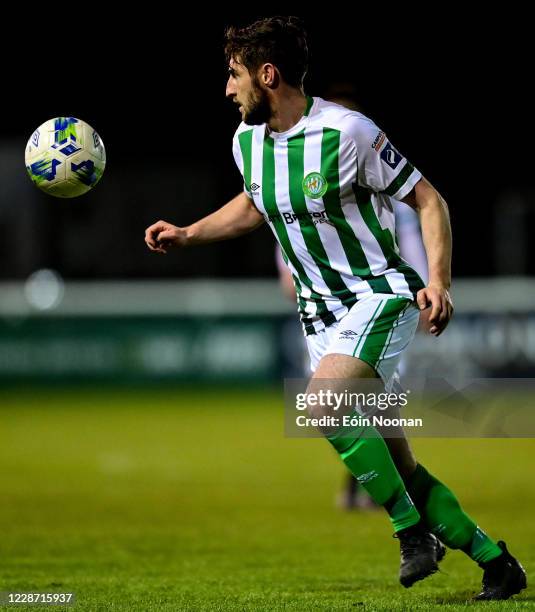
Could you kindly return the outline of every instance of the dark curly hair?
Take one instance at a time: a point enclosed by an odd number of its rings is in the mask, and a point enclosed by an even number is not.
[[[308,66],[308,50],[305,30],[303,24],[299,18],[291,16],[276,16],[259,20],[245,27],[229,27],[225,33],[225,55],[228,62],[232,58],[239,60],[248,70],[252,74],[264,63],[268,62],[274,64],[287,84],[294,87],[302,88],[303,82]]]

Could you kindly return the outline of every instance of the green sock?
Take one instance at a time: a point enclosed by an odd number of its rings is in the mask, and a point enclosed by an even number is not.
[[[484,563],[500,555],[502,551],[494,541],[482,531],[470,517],[464,512],[452,491],[432,475],[422,466],[418,464],[416,470],[406,481],[407,489],[423,519],[432,532],[448,546],[453,549],[460,549],[475,561],[479,563]]]
[[[402,480],[393,462],[384,440],[374,427],[368,426],[344,431],[333,436],[326,437],[338,452],[346,465],[376,503],[385,507],[390,517],[396,532],[414,525],[420,521],[420,516],[408,493]]]

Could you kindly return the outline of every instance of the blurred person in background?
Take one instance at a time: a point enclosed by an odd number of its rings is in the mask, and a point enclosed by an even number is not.
[[[151,252],[166,253],[169,247],[183,247],[239,237],[268,222],[292,271],[313,371],[309,390],[324,380],[380,378],[389,390],[402,353],[417,329],[420,309],[431,307],[429,332],[437,336],[443,332],[452,314],[450,288],[451,234],[447,206],[438,192],[391,144],[384,133],[364,115],[304,93],[303,82],[308,62],[306,34],[298,18],[273,17],[227,31],[225,49],[229,72],[226,94],[239,108],[242,119],[234,138],[233,154],[244,181],[244,191],[214,213],[184,228],[160,220],[146,229],[145,240]],[[384,506],[400,544],[400,581],[406,588],[436,572],[445,551],[440,539],[452,549],[460,549],[483,568],[483,588],[477,599],[506,599],[526,587],[525,571],[502,542],[495,542],[463,511],[451,490],[417,463],[405,437],[398,440],[396,466],[382,436],[370,425],[357,426],[351,439],[338,433],[325,436],[377,504]],[[426,287],[416,272],[400,258],[395,244],[392,199],[401,200],[418,210],[429,267],[429,281]]]

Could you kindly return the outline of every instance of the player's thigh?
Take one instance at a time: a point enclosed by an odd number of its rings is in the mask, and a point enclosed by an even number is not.
[[[366,379],[377,379],[376,373],[370,365],[360,359],[341,354],[330,353],[321,358],[315,371],[308,384],[307,391],[307,396],[324,397],[343,397],[346,392],[358,390],[358,381]],[[318,418],[325,416],[351,414],[353,410],[350,404],[338,405],[334,413],[332,403],[325,403],[320,402],[308,406],[308,411],[311,416]]]
[[[313,375],[312,379],[343,379],[376,378],[378,373],[366,362],[354,357],[343,354],[333,353],[329,353],[322,357]]]
[[[329,348],[333,340],[337,337],[339,324],[336,324],[311,336],[307,336],[307,344],[313,374],[308,384],[307,395],[319,395],[323,393],[343,393],[349,379],[370,378],[376,378],[376,373],[370,365],[360,359],[343,354],[329,352]],[[332,406],[318,403],[307,407],[309,414],[316,418],[332,414]]]

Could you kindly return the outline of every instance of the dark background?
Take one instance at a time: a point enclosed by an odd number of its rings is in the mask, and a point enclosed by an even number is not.
[[[263,276],[274,275],[273,240],[268,227],[230,243],[222,243],[160,257],[149,254],[143,242],[144,227],[161,218],[182,226],[219,207],[241,188],[241,179],[232,159],[231,140],[240,118],[235,108],[225,100],[226,67],[222,51],[224,26],[244,23],[270,12],[251,14],[228,11],[221,17],[206,6],[203,14],[182,13],[179,6],[164,10],[155,6],[124,15],[115,22],[72,15],[56,29],[52,23],[26,28],[24,44],[4,49],[5,71],[4,119],[0,128],[0,278],[24,278],[38,268],[51,267],[70,279],[158,277]],[[397,16],[382,7],[373,13],[322,6],[293,12],[306,20],[311,56],[306,92],[322,96],[334,82],[352,84],[364,113],[375,120],[395,144],[439,190],[449,203],[454,231],[454,276],[535,273],[535,247],[530,239],[533,216],[531,109],[531,42],[525,16],[503,8],[497,14],[432,14],[407,8]],[[91,194],[66,202],[40,193],[25,175],[24,145],[34,129],[50,117],[73,114],[96,128],[105,143],[108,162],[104,178]]]

